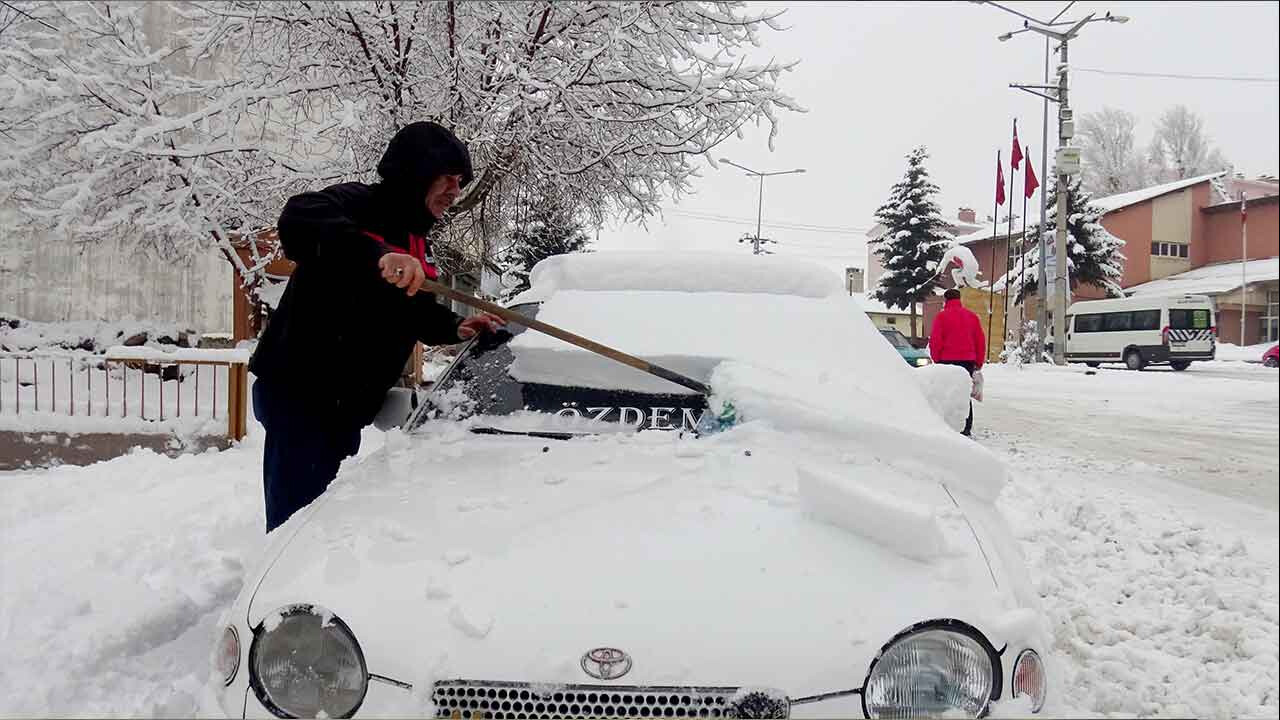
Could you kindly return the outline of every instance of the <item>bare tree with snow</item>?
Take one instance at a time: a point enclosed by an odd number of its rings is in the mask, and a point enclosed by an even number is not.
[[[1212,146],[1202,119],[1185,105],[1175,105],[1167,110],[1158,121],[1150,150],[1150,158],[1157,181],[1165,182],[1197,176],[1229,168],[1230,164],[1225,157],[1217,148]]]
[[[1093,194],[1104,196],[1125,192],[1143,187],[1148,184],[1146,163],[1135,142],[1136,117],[1130,112],[1105,106],[1101,111],[1085,114],[1080,119],[1077,136],[1083,155],[1082,171],[1084,187]]]
[[[0,157],[5,201],[21,207],[26,224],[85,242],[113,234],[137,238],[139,245],[176,256],[216,245],[234,264],[231,236],[272,225],[284,198],[297,190],[346,179],[367,179],[394,130],[412,120],[435,120],[450,127],[471,147],[477,175],[437,239],[473,258],[486,258],[520,187],[553,185],[581,210],[598,218],[609,211],[640,218],[654,212],[664,196],[686,191],[702,156],[750,122],[766,122],[777,133],[778,111],[802,109],[776,86],[788,63],[751,61],[745,55],[765,31],[780,29],[777,12],[749,10],[740,2],[396,2],[24,3],[0,50],[6,73],[0,79],[0,130],[8,142]],[[148,32],[147,13],[169,13],[161,32]],[[240,269],[255,278],[259,263]]]

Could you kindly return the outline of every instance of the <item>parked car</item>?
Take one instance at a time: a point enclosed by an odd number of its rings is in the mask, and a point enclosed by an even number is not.
[[[1185,371],[1192,362],[1214,360],[1216,349],[1216,331],[1212,301],[1208,296],[1187,294],[1175,296],[1153,296],[1141,295],[1124,298],[1076,302],[1068,310],[1066,357],[1069,362],[1083,362],[1095,368],[1103,362],[1123,362],[1130,370],[1140,370],[1152,364],[1168,364],[1175,371]]]
[[[931,363],[930,355],[928,350],[914,347],[906,336],[896,329],[890,328],[880,328],[880,332],[889,342],[906,362],[913,367],[925,366]]]
[[[221,622],[202,711],[230,717],[432,716],[446,718],[982,716],[998,702],[1017,698],[1021,712],[1038,712],[1047,693],[1047,629],[1015,538],[994,503],[1008,473],[997,456],[955,433],[931,407],[914,376],[865,318],[850,324],[851,301],[825,269],[790,259],[633,253],[597,253],[553,258],[535,267],[532,287],[512,308],[705,380],[715,389],[710,399],[517,326],[468,343],[401,431],[387,433],[385,447],[345,466],[327,492],[272,533],[266,553]]]
[[[1280,366],[1280,344],[1277,344],[1268,349],[1262,356],[1262,362],[1265,367],[1275,368]]]

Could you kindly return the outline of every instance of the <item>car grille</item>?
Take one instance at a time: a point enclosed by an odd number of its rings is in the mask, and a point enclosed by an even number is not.
[[[463,680],[448,680],[435,682],[432,696],[438,718],[510,720],[516,719],[585,718],[695,718],[788,717],[789,707],[785,700],[762,692],[740,694],[736,687],[662,687],[576,685],[544,685],[514,682]]]

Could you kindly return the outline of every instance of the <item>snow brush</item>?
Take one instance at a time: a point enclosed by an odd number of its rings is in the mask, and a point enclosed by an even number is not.
[[[430,279],[424,279],[420,289],[450,298],[470,307],[495,315],[510,323],[514,323],[543,333],[588,351],[692,390],[709,399],[712,391],[710,387],[700,381],[544,322],[533,319],[491,302],[467,294]]]

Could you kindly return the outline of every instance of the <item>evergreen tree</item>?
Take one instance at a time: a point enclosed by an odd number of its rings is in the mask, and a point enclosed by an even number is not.
[[[517,213],[506,235],[506,246],[497,260],[505,276],[519,281],[504,290],[504,299],[509,299],[530,287],[529,275],[534,265],[545,258],[561,254],[586,251],[590,241],[581,222],[564,199],[553,193],[542,193]]]
[[[1108,232],[1101,224],[1103,209],[1092,204],[1092,193],[1083,189],[1080,175],[1073,175],[1068,183],[1068,255],[1069,279],[1073,288],[1083,284],[1092,285],[1104,290],[1108,297],[1123,297],[1121,284],[1126,258],[1121,252],[1125,241]],[[995,289],[999,291],[1009,284],[1017,301],[1021,301],[1025,293],[1037,292],[1039,253],[1032,242],[1027,248],[1025,283],[1021,282],[1022,264],[1017,260],[1011,274],[997,282]],[[1056,236],[1057,208],[1057,181],[1051,185],[1047,199],[1047,215],[1044,232],[1047,236],[1049,257],[1053,255]],[[1037,226],[1028,228],[1028,235],[1033,238],[1042,234]]]
[[[889,306],[910,309],[912,339],[917,337],[916,304],[925,301],[937,283],[939,262],[953,239],[940,213],[940,206],[933,200],[939,189],[929,178],[923,162],[929,157],[926,148],[921,146],[907,154],[908,167],[903,179],[892,187],[889,198],[875,213],[877,219],[886,229],[873,250],[885,269],[872,296]]]

